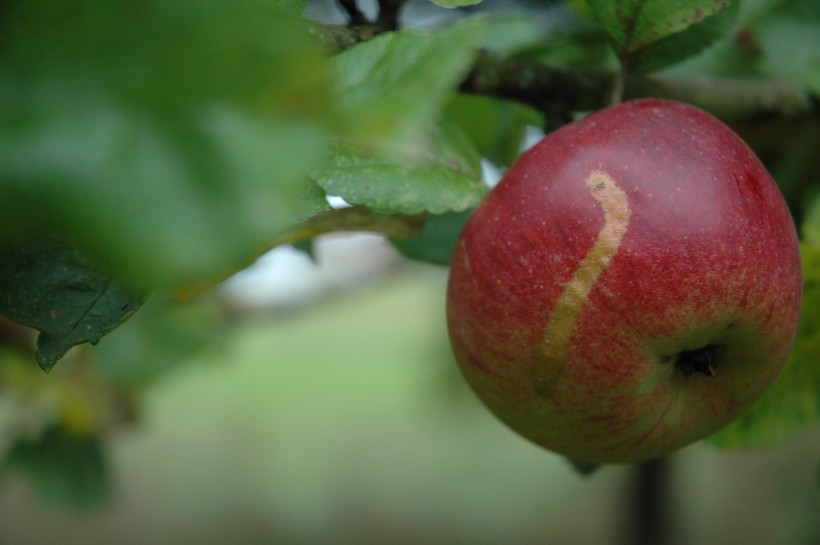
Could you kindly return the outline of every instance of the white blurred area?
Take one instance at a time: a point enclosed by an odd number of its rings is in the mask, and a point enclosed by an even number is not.
[[[403,259],[384,236],[368,233],[341,232],[321,236],[314,240],[313,258],[306,252],[287,245],[279,247],[265,254],[250,267],[236,274],[220,286],[220,291],[228,300],[231,306],[250,311],[299,306],[321,298],[334,292],[355,287],[381,277],[402,263]]]

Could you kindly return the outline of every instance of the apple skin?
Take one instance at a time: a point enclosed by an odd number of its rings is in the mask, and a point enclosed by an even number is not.
[[[792,347],[803,293],[797,231],[783,198],[768,172],[745,143],[723,123],[695,107],[667,100],[639,99],[607,108],[551,133],[521,157],[472,214],[461,235],[452,262],[447,295],[447,321],[453,351],[466,380],[489,409],[516,432],[547,449],[586,463],[624,463],[661,456],[713,433],[747,410],[777,377]]]

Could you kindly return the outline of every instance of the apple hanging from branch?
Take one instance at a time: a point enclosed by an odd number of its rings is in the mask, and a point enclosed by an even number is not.
[[[589,464],[630,462],[664,455],[713,433],[747,410],[777,377],[791,349],[799,317],[802,283],[797,234],[785,201],[768,172],[745,143],[725,125],[700,109],[672,101],[643,98],[607,108],[550,134],[518,160],[468,220],[452,261],[447,300],[448,324],[454,354],[469,384],[491,411],[518,433],[543,447]]]

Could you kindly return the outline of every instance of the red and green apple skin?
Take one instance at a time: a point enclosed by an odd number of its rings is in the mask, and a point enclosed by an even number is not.
[[[697,108],[671,101],[644,98],[605,109],[550,134],[520,157],[475,211],[462,232],[452,263],[447,296],[447,318],[452,347],[464,376],[486,406],[513,430],[549,450],[588,463],[624,463],[661,456],[716,432],[754,404],[779,374],[792,347],[799,316],[802,280],[797,234],[785,201],[768,172],[745,143],[723,123]]]

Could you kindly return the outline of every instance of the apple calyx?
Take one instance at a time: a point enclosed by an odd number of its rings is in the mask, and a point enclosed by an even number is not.
[[[687,377],[697,372],[710,377],[717,376],[713,364],[720,346],[710,344],[699,349],[688,351],[683,351],[676,355],[674,364],[677,370],[681,372]]]

